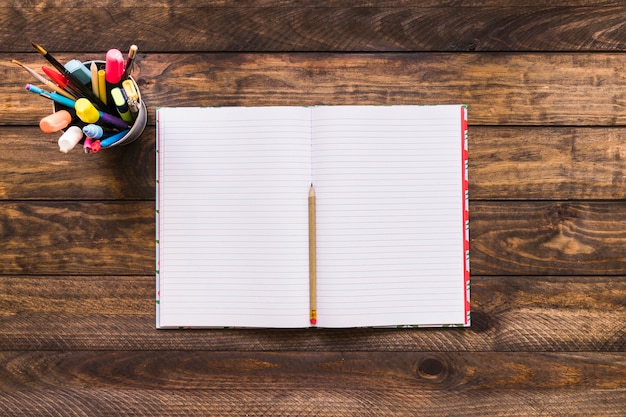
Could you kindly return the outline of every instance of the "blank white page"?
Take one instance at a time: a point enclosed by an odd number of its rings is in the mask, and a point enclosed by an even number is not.
[[[157,111],[158,239],[157,251],[158,327],[308,327],[308,230],[307,199],[310,182],[310,109],[298,107],[278,107],[256,108],[162,108]]]
[[[317,296],[318,326],[325,327],[464,324],[465,316],[463,186],[461,116],[461,106],[336,106],[313,108],[313,181],[315,186],[317,210]]]

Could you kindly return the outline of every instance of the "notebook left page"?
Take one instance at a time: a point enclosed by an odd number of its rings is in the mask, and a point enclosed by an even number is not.
[[[157,328],[191,327],[308,327],[309,302],[308,289],[308,232],[307,199],[310,182],[310,114],[308,109],[299,107],[160,108],[157,113]]]

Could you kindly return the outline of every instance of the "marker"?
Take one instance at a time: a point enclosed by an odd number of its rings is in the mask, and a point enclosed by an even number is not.
[[[95,108],[91,102],[85,98],[79,98],[75,103],[74,109],[75,108],[77,116],[85,123],[95,123],[101,120],[120,129],[128,129],[128,124],[123,120],[107,113],[102,112]]]
[[[94,96],[93,92],[88,88],[84,85],[69,71],[58,61],[43,48],[39,45],[31,41],[32,46],[59,71],[69,80],[70,84],[77,88],[81,93],[83,95],[88,98],[93,102],[97,104],[95,105],[99,107],[105,106],[98,97]]]
[[[76,59],[72,59],[65,64],[64,68],[68,71],[82,83],[80,84],[87,85],[91,80],[91,76],[90,72],[82,63],[82,62]]]
[[[83,149],[85,153],[91,153],[92,151],[92,138],[88,137],[86,137],[83,144]]]
[[[70,113],[66,110],[60,110],[50,115],[45,117],[40,121],[39,125],[41,130],[45,133],[50,133],[57,132],[67,127],[72,122],[72,117]]]
[[[89,124],[83,127],[83,133],[88,137],[94,139],[99,139],[103,136],[104,132],[104,130],[101,126],[94,124]]]
[[[117,49],[110,49],[106,55],[106,63],[105,67],[106,75],[106,79],[107,83],[112,84],[117,84],[122,81],[122,77],[124,73],[124,61],[122,53]]]
[[[98,74],[98,70],[97,66],[95,62],[92,62],[90,66],[91,81],[92,91],[96,96],[100,97],[99,91]]]
[[[129,50],[129,51],[125,66],[125,69],[121,80],[125,80],[130,76],[138,48],[137,45],[132,44]]]
[[[100,140],[96,140],[92,142],[91,149],[92,153],[98,153],[101,149],[101,144]]]
[[[122,85],[124,92],[128,98],[135,98],[138,102],[140,99],[139,93],[137,90],[134,83],[130,80],[126,80],[122,82]]]
[[[18,61],[13,58],[12,62],[20,66],[30,73],[33,77],[46,86],[56,92],[63,95],[68,98],[75,100],[76,98],[72,95],[51,81],[45,78],[30,68]]]
[[[58,144],[61,152],[67,153],[75,147],[79,143],[83,136],[83,132],[79,127],[75,126],[70,126],[65,132],[58,140]]]
[[[111,95],[120,116],[123,120],[129,123],[133,121],[133,118],[130,111],[124,94],[120,88],[116,87],[111,90]]]
[[[100,141],[101,147],[105,148],[111,146],[128,134],[129,130],[130,129],[128,129],[108,137]]]
[[[99,94],[100,100],[105,104],[107,104],[106,77],[105,74],[105,70],[98,70],[97,77],[98,75],[97,82],[98,82]]]
[[[134,83],[130,80],[126,80],[122,82],[123,90],[127,98],[127,102],[129,109],[134,118],[136,116],[139,110],[139,104],[138,106],[139,98],[139,94],[135,87]]]
[[[64,96],[54,92],[49,92],[41,89],[41,88],[34,86],[30,84],[26,84],[26,89],[31,92],[38,94],[44,97],[52,100],[59,104],[69,108],[74,108],[76,102]]]

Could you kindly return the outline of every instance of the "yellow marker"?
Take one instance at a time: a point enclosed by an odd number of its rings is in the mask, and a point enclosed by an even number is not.
[[[105,70],[99,70],[98,73],[99,96],[100,100],[106,105],[107,103],[107,99],[106,78],[106,74]]]

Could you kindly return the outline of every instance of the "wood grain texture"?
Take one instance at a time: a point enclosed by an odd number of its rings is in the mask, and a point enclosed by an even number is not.
[[[0,203],[0,274],[83,274],[87,271],[100,275],[104,272],[115,275],[148,274],[154,271],[155,226],[154,203],[96,202],[62,202]]]
[[[538,353],[532,356],[516,353],[483,352],[471,353],[439,352],[287,352],[282,353],[183,351],[153,352],[130,351],[118,352],[49,352],[35,351],[26,353],[8,351],[0,353],[0,391],[39,390],[54,388],[74,390],[85,389],[111,390],[120,389],[190,390],[218,387],[224,389],[264,389],[273,384],[274,389],[282,391],[304,389],[323,390],[328,383],[339,388],[359,387],[367,391],[400,390],[473,392],[491,388],[502,390],[517,389],[616,389],[626,391],[626,353]]]
[[[626,198],[626,128],[574,128],[570,127],[544,128],[472,126],[470,130],[470,198],[472,202],[483,200],[617,200]],[[0,127],[0,170],[3,174],[0,180],[0,200],[153,200],[155,195],[155,130],[151,125],[138,140],[129,146],[111,148],[105,152],[86,156],[80,152],[59,153],[56,141],[58,135],[41,133],[36,127]]]
[[[547,128],[499,127],[472,127],[469,134],[470,155],[469,162],[471,200],[554,200],[592,199],[609,200],[626,198],[626,131],[619,128]]]
[[[57,142],[60,133],[44,134],[36,127],[0,127],[0,170],[3,174],[0,178],[0,200],[145,200],[154,199],[155,193],[156,160],[155,155],[155,128],[148,128],[141,137],[129,145],[113,147],[99,153],[86,155],[78,148],[66,154],[60,152]],[[46,115],[42,111],[41,118]]]
[[[603,354],[593,353],[524,355],[493,353],[466,354],[460,353],[305,353],[253,354],[201,352],[35,352],[27,354],[3,351],[0,355],[0,410],[10,414],[27,412],[31,415],[43,415],[52,411],[63,413],[78,405],[87,412],[117,414],[121,409],[141,414],[162,412],[191,415],[206,413],[225,415],[264,414],[269,411],[282,415],[409,415],[416,412],[443,414],[456,413],[461,407],[464,415],[529,415],[540,410],[542,415],[619,415],[626,403],[626,359],[624,354]],[[498,400],[516,408],[513,413],[498,406]],[[530,389],[522,396],[513,396],[520,388]],[[60,401],[64,397],[73,399],[72,407]]]
[[[375,351],[539,352],[543,351],[566,352],[591,351],[620,352],[626,350],[626,280],[622,277],[472,277],[472,327],[468,329],[368,329],[233,330],[155,331],[154,276],[135,277],[91,276],[62,277],[54,276],[29,277],[19,276],[5,276],[0,279],[0,350],[143,350],[282,351]]]
[[[8,416],[43,417],[53,415],[103,415],[118,416],[122,415],[209,416],[213,415],[226,416],[375,416],[456,415],[462,410],[462,416],[482,416],[523,417],[535,415],[556,417],[561,416],[584,417],[595,416],[622,417],[625,401],[624,391],[596,389],[583,391],[573,390],[530,390],[526,391],[494,390],[477,391],[470,394],[439,390],[424,392],[412,390],[362,390],[357,386],[314,389],[281,390],[271,386],[262,390],[231,389],[177,390],[173,391],[136,389],[132,390],[67,390],[53,389],[38,391],[23,391],[0,393],[0,400],[4,401],[0,408]]]
[[[354,0],[149,0],[88,2],[83,0],[8,0],[0,8],[0,416],[172,415],[383,416],[622,416],[626,407],[626,102],[624,2],[616,0]],[[165,106],[246,106],[338,104],[435,104],[464,103],[470,105],[471,329],[155,330],[154,244],[155,108]],[[9,61],[15,58],[36,69],[47,62],[30,46],[30,39],[41,43],[62,61],[101,59],[107,49],[140,45],[135,74],[148,107],[149,126],[137,143],[93,155],[59,153],[55,135],[40,134],[37,124],[52,109],[49,102],[23,90],[31,76]]]
[[[470,202],[471,273],[481,275],[622,275],[626,269],[626,203],[622,202]],[[102,271],[112,275],[148,274],[155,270],[155,248],[154,202],[45,202],[0,202],[0,274],[57,275],[75,274],[102,275]]]
[[[618,54],[519,54],[423,53],[339,54],[322,53],[300,54],[139,54],[135,74],[150,115],[149,123],[154,124],[155,107],[177,106],[339,105],[344,104],[396,105],[401,104],[469,104],[469,125],[522,125],[613,126],[626,124],[626,74],[619,69],[626,67],[626,56]],[[9,61],[14,58],[32,67],[46,63],[41,57],[34,55],[3,55],[7,58],[0,60],[0,72],[6,74],[0,93],[3,98],[0,123],[7,125],[36,125],[42,117],[50,112],[50,104],[47,100],[25,91],[21,85],[31,81],[27,73]],[[83,59],[103,58],[94,54],[80,54]],[[68,60],[78,56],[61,54],[58,59]]]
[[[618,52],[626,48],[626,39],[622,36],[624,5],[592,7],[588,4],[583,7],[556,7],[538,4],[493,7],[445,5],[431,4],[427,7],[401,2],[382,5],[370,3],[365,8],[343,1],[329,7],[323,3],[305,8],[296,2],[273,2],[260,7],[254,4],[236,7],[237,3],[206,5],[196,2],[186,4],[142,2],[125,7],[110,7],[106,11],[88,2],[71,4],[55,2],[53,6],[17,7],[3,7],[0,14],[0,36],[5,40],[8,50],[19,52],[33,51],[28,40],[33,39],[51,51],[104,51],[112,47],[127,49],[131,44],[121,43],[119,28],[124,28],[127,42],[136,43],[145,52],[244,51],[339,51],[343,52],[388,51],[580,51],[600,50]],[[41,38],[41,33],[72,32],[79,28],[80,36]],[[46,15],[42,20],[42,8]]]

